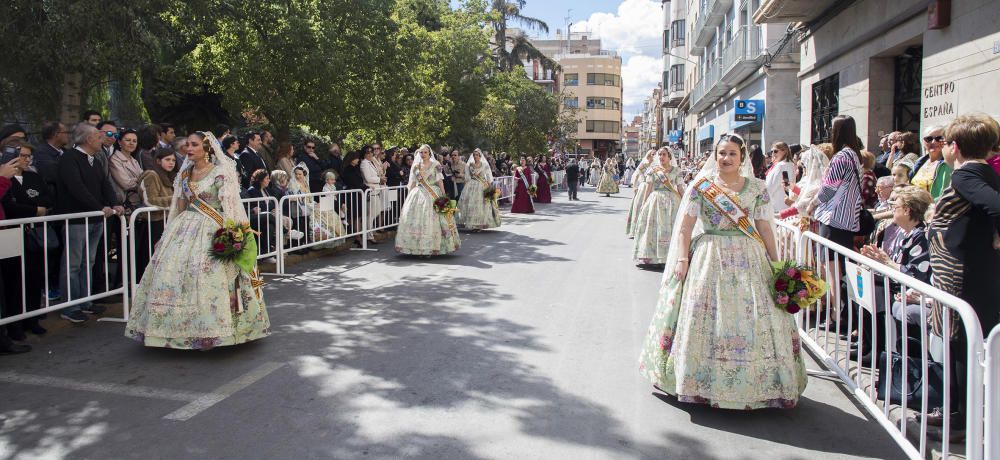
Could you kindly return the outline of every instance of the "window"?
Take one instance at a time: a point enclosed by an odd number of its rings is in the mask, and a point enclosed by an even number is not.
[[[670,30],[668,29],[664,29],[663,36],[663,47],[665,50],[670,48],[669,40],[670,38]]]
[[[678,20],[673,22],[671,28],[672,35],[671,40],[671,48],[681,47],[685,46],[685,20]]]
[[[817,144],[831,141],[832,119],[838,114],[839,104],[839,74],[835,74],[812,85],[811,130],[811,143]]]
[[[588,97],[586,101],[586,109],[605,109],[620,110],[620,99],[609,97]]]
[[[564,75],[564,86],[578,86],[579,82],[578,75],[577,73],[568,73]]]
[[[684,79],[684,64],[677,64],[670,67],[669,84],[670,92],[681,92],[685,90]]]
[[[596,73],[587,73],[587,85],[599,85],[620,87],[620,76],[612,74]]]
[[[621,122],[617,121],[591,120],[586,120],[586,132],[603,133],[619,133]]]
[[[565,97],[563,101],[563,105],[568,108],[579,108],[579,101],[577,97]]]

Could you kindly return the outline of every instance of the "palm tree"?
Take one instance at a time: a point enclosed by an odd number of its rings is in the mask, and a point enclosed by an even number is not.
[[[527,0],[492,0],[491,9],[496,16],[492,24],[494,31],[493,52],[497,67],[500,71],[508,71],[523,64],[523,58],[538,59],[546,69],[556,69],[557,64],[538,50],[522,33],[508,38],[507,31],[507,20],[513,20],[530,29],[543,31],[547,33],[549,29],[546,23],[540,19],[524,16],[520,13]],[[510,50],[507,49],[510,43]]]

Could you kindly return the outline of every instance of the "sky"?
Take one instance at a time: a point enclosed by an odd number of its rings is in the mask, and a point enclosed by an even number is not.
[[[565,31],[567,15],[573,24],[571,30],[575,32],[587,31],[602,39],[602,48],[616,51],[622,56],[623,118],[628,121],[642,112],[643,103],[662,77],[662,32],[663,28],[661,2],[649,0],[599,1],[594,0],[527,0],[523,15],[540,19],[549,25],[549,38],[554,37],[557,28]],[[520,27],[515,21],[510,21],[509,27]],[[537,32],[529,32],[530,35],[544,35]]]
[[[662,21],[663,15],[660,1],[646,0],[527,0],[526,5],[522,10],[522,15],[543,20],[549,27],[549,36],[529,31],[529,35],[553,39],[556,29],[566,30],[567,15],[573,24],[571,31],[587,31],[602,39],[602,48],[616,51],[622,56],[623,118],[629,120],[642,112],[643,102],[662,78]],[[515,21],[510,21],[508,27],[522,27]]]

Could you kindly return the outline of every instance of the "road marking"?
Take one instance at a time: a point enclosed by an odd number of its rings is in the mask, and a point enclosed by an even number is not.
[[[239,377],[219,387],[211,393],[202,395],[183,407],[163,417],[163,419],[181,421],[188,420],[239,391],[253,384],[283,366],[284,363],[267,362]]]
[[[44,386],[48,387],[82,391],[123,395],[137,397],[187,402],[194,401],[205,396],[205,393],[199,393],[142,386],[111,383],[92,382],[56,377],[25,374],[19,374],[7,371],[8,372],[0,372],[0,382],[16,384]]]

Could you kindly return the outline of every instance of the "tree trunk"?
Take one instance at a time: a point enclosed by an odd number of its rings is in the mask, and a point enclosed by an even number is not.
[[[81,110],[82,73],[76,72],[69,72],[64,74],[62,89],[60,108],[60,120],[64,125],[69,126],[76,124],[80,120]]]

